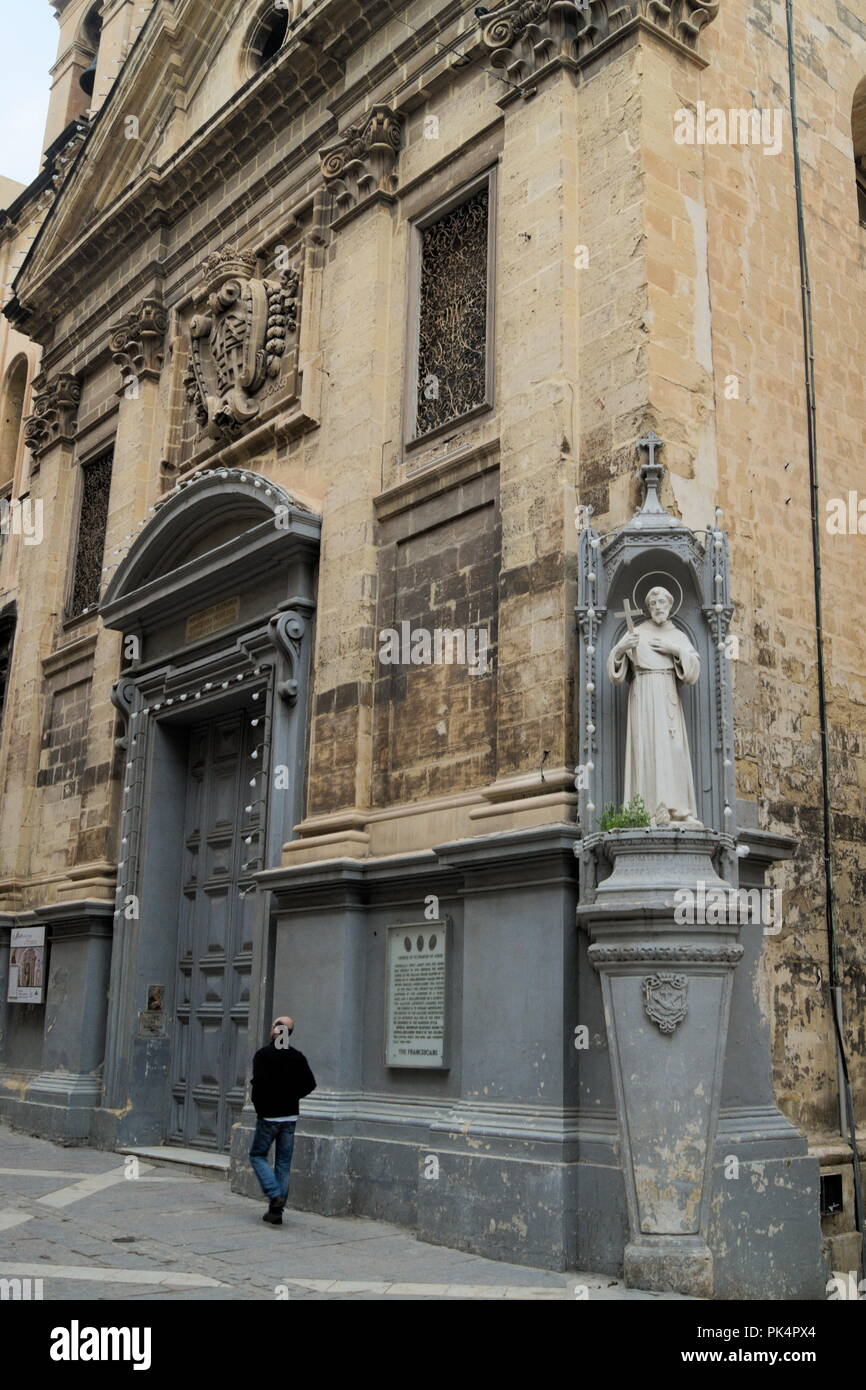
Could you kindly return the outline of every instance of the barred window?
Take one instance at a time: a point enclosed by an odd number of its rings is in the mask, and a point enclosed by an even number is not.
[[[82,466],[81,501],[69,616],[76,617],[98,604],[100,596],[103,558],[107,526],[113,457],[112,450]]]
[[[866,227],[866,77],[862,77],[855,91],[852,112],[852,133],[859,220],[861,225]]]
[[[0,618],[0,730],[2,730],[2,723],[7,691],[15,631],[15,617],[6,616]]]
[[[490,184],[485,180],[483,186],[443,215],[420,227],[420,272],[416,397],[413,435],[417,438],[466,415],[489,402],[488,328],[489,295]]]

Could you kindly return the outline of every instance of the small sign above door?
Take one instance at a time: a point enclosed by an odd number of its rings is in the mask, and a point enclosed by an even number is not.
[[[240,596],[235,596],[190,616],[186,622],[185,641],[189,642],[201,639],[232,625],[239,620],[240,612]]]

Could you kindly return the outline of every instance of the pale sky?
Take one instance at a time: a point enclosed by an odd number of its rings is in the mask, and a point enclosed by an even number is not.
[[[2,34],[3,76],[0,104],[0,174],[28,185],[41,169],[41,148],[48,105],[50,84],[49,71],[56,57],[59,29],[50,0],[0,0],[0,30]]]

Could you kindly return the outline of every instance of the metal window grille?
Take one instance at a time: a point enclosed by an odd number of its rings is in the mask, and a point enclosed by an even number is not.
[[[107,526],[113,457],[112,450],[82,466],[82,486],[78,533],[69,617],[77,616],[99,603],[103,558]]]
[[[416,436],[420,436],[467,413],[485,402],[487,377],[488,245],[489,191],[486,186],[421,231],[421,261]]]

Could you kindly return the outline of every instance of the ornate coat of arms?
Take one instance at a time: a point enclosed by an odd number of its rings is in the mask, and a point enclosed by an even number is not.
[[[190,365],[184,380],[188,400],[193,403],[198,421],[210,437],[233,440],[261,413],[263,388],[278,377],[288,335],[297,332],[299,275],[293,268],[274,280],[257,278],[257,257],[228,248],[209,257],[203,266],[208,311],[194,316],[189,325]]]
[[[688,980],[686,974],[667,972],[658,972],[645,978],[643,982],[645,1001],[645,1010],[650,1019],[655,1022],[663,1033],[672,1034],[688,1012],[687,999]]]

